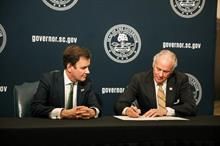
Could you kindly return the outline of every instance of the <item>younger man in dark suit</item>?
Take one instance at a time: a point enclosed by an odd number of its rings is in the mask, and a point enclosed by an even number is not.
[[[53,119],[87,119],[96,118],[100,116],[101,110],[100,105],[97,98],[95,93],[92,88],[92,84],[90,79],[88,78],[88,74],[90,73],[89,69],[91,56],[89,51],[76,45],[69,45],[64,51],[63,57],[64,71],[54,71],[44,74],[40,80],[40,82],[37,91],[34,96],[31,106],[32,110],[32,115],[35,117],[47,117]]]

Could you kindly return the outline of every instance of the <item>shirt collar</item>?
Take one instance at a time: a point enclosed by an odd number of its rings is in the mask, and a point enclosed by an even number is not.
[[[65,69],[63,73],[64,77],[64,83],[65,85],[69,85],[69,84],[73,83],[68,77],[66,73],[66,71]],[[79,82],[74,83],[77,85],[78,83]]]
[[[162,87],[164,90],[167,84],[167,80],[166,80],[162,83]],[[158,87],[159,87],[159,83],[158,85],[157,82],[154,80],[155,85]]]

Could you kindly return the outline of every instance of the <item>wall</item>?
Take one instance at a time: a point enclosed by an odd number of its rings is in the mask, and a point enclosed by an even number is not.
[[[197,101],[198,111],[199,114],[213,114],[214,84],[214,73],[216,26],[216,16],[217,0],[209,0],[191,1],[195,4],[187,3],[183,4],[178,1],[172,0],[167,1],[155,0],[140,1],[134,0],[97,0],[87,1],[81,0],[59,1],[44,0],[36,1],[23,0],[23,1],[2,0],[0,4],[0,64],[1,68],[0,75],[0,116],[14,116],[14,106],[13,87],[22,83],[35,81],[39,79],[42,73],[56,69],[63,70],[61,54],[64,48],[71,43],[76,43],[80,45],[91,49],[93,55],[93,59],[91,69],[91,76],[94,81],[94,88],[101,96],[103,103],[105,116],[114,114],[112,109],[115,99],[121,94],[128,83],[130,78],[135,72],[144,71],[151,69],[152,58],[155,53],[165,48],[169,48],[177,54],[179,63],[178,70],[188,73],[190,80],[194,90],[194,97]]]

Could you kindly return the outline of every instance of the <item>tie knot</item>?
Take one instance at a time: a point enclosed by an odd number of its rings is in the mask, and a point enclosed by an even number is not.
[[[71,86],[72,87],[76,84],[72,82],[68,84]]]
[[[158,84],[159,88],[162,88],[163,84]]]
[[[77,82],[72,82],[68,84],[71,85],[72,85],[72,86],[77,84]]]

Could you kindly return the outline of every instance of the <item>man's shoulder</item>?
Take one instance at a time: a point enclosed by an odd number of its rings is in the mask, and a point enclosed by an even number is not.
[[[187,75],[185,73],[175,70],[173,73],[174,76],[181,77],[186,77]]]
[[[141,82],[148,82],[148,81],[153,79],[153,74],[151,69],[150,71],[146,71],[138,72],[133,75],[132,80],[135,80]]]
[[[152,75],[152,71],[150,70],[151,71],[146,71],[138,72],[133,75],[136,77],[141,77],[139,78],[150,76],[148,75]]]
[[[44,73],[43,74],[43,75],[52,76],[57,75],[61,75],[59,74],[64,73],[59,70],[52,70]]]
[[[63,72],[59,70],[53,70],[48,72],[47,72],[43,74],[43,77],[48,79],[52,79],[51,80],[53,79],[60,78],[62,75],[63,77]]]
[[[183,72],[178,71],[174,71],[172,76],[170,77],[173,78],[176,80],[180,80],[179,81],[183,80],[187,80],[188,78],[188,76]]]

